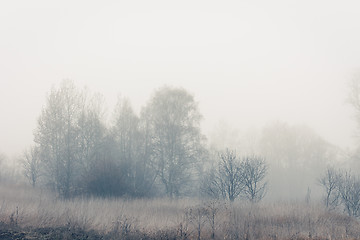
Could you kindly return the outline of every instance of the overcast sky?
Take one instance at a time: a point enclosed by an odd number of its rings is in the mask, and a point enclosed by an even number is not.
[[[195,96],[204,117],[203,126],[206,134],[220,121],[224,121],[237,128],[260,127],[270,121],[279,120],[294,124],[308,124],[327,140],[344,148],[352,146],[355,127],[350,106],[345,103],[347,92],[347,82],[360,68],[360,1],[305,0],[297,1],[284,0],[262,1],[102,1],[6,1],[0,1],[0,151],[10,156],[19,153],[31,144],[36,122],[51,86],[57,85],[64,79],[71,79],[80,87],[86,86],[92,90],[104,94],[111,114],[117,95],[127,96],[137,111],[145,104],[154,90],[164,85],[182,86]]]

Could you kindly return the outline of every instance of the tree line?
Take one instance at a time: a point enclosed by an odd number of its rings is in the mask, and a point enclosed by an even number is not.
[[[205,168],[210,156],[205,137],[200,130],[201,115],[193,96],[182,88],[162,87],[156,91],[137,116],[127,99],[118,99],[111,123],[107,124],[105,119],[104,100],[101,96],[77,88],[72,81],[63,81],[59,88],[53,88],[47,97],[46,102],[38,119],[37,127],[34,131],[34,144],[23,154],[22,161],[25,175],[34,187],[40,184],[49,187],[62,197],[67,198],[78,195],[143,197],[164,196],[171,198],[187,195],[199,195],[199,193],[216,198],[226,198],[232,201],[237,197],[241,196],[255,202],[262,199],[266,191],[266,183],[267,165],[263,157],[250,156],[240,159],[233,150],[221,150],[218,154],[216,167]]]

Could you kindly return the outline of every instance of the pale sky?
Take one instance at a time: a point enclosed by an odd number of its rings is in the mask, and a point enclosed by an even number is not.
[[[47,95],[53,85],[57,85],[64,79],[71,79],[80,87],[87,86],[90,90],[102,93],[107,101],[109,115],[119,94],[128,97],[137,111],[145,104],[154,90],[164,85],[181,86],[194,94],[204,118],[204,133],[208,133],[220,121],[225,121],[236,128],[261,127],[270,121],[279,120],[294,124],[307,124],[327,140],[344,148],[353,146],[356,126],[352,118],[352,108],[345,102],[347,94],[347,82],[360,68],[360,1],[305,0],[297,1],[286,0],[260,1],[169,1],[29,1],[5,0],[0,2],[0,151],[12,157],[31,145],[36,122]]]

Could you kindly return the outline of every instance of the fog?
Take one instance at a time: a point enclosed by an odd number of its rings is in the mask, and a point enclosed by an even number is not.
[[[0,129],[0,152],[10,157],[17,156],[32,143],[34,129],[48,93],[64,79],[71,79],[78,86],[103,94],[106,100],[107,116],[110,120],[118,96],[128,96],[137,114],[155,90],[163,86],[183,87],[195,97],[203,116],[202,129],[209,141],[216,141],[216,128],[226,125],[238,132],[258,131],[271,122],[281,121],[290,125],[307,125],[327,141],[344,149],[353,149],[356,143],[355,134],[356,127],[351,106],[346,103],[349,80],[358,72],[360,59],[359,3],[355,1],[275,1],[183,1],[179,2],[165,1],[63,1],[55,3],[48,1],[4,1],[0,3],[0,105],[1,112]]]

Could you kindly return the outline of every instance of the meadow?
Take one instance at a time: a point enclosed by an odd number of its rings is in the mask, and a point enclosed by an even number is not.
[[[319,203],[291,202],[265,203],[252,204],[239,200],[232,203],[224,201],[193,199],[129,199],[75,198],[68,200],[59,199],[46,190],[36,189],[20,185],[4,185],[0,186],[0,239],[360,239],[360,225],[357,219],[351,218],[340,212],[327,210]]]

